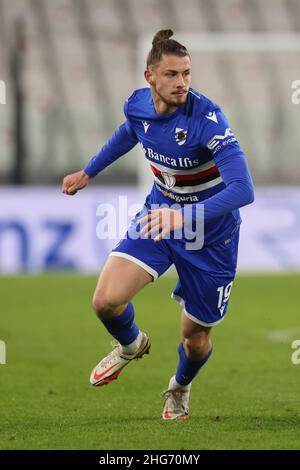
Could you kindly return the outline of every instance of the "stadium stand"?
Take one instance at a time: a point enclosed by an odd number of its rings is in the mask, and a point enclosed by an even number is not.
[[[123,119],[122,102],[140,82],[137,53],[140,38],[146,33],[151,35],[161,28],[171,27],[178,33],[219,33],[252,34],[259,33],[294,34],[300,31],[300,4],[295,0],[273,0],[271,9],[269,0],[186,0],[183,8],[181,0],[146,0],[22,0],[0,0],[0,79],[7,81],[9,98],[5,114],[1,109],[0,120],[0,138],[5,145],[0,147],[0,179],[2,183],[10,182],[13,149],[15,140],[11,121],[12,109],[12,91],[10,85],[10,66],[18,22],[22,21],[25,33],[24,50],[20,51],[24,64],[23,82],[26,111],[25,128],[26,132],[27,158],[25,170],[27,183],[51,183],[60,181],[61,174],[79,169],[99,148]],[[193,52],[193,86],[216,101],[223,107],[247,154],[256,184],[292,184],[299,181],[300,170],[296,168],[296,148],[300,143],[297,121],[298,109],[291,104],[291,82],[296,79],[299,66],[299,50],[284,51],[276,50],[276,42],[272,51],[209,51],[201,50]],[[131,183],[136,181],[135,153],[105,171],[105,178],[100,174],[99,183],[119,182]]]

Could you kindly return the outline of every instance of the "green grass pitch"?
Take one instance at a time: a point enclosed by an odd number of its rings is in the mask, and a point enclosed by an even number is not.
[[[150,355],[129,365],[115,382],[100,388],[94,388],[89,383],[90,370],[110,349],[110,338],[92,312],[90,299],[96,282],[96,277],[50,275],[34,277],[1,277],[0,282],[1,304],[0,337],[6,344],[7,363],[0,366],[0,449],[164,449],[168,450],[191,449],[300,449],[300,365],[293,365],[291,343],[300,337],[299,296],[300,275],[272,276],[238,276],[233,288],[227,318],[213,330],[214,353],[193,384],[190,403],[190,420],[183,422],[163,422],[160,418],[162,407],[161,391],[165,389],[177,363],[177,346],[179,342],[179,304],[169,298],[175,279],[163,278],[149,286],[134,299],[138,325],[151,336],[152,344]]]

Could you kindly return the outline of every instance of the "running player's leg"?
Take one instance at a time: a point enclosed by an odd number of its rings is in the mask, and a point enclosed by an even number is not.
[[[141,340],[141,336],[137,327],[134,321],[134,311],[132,303],[130,301],[144,286],[153,281],[153,277],[139,265],[122,257],[110,256],[107,261],[100,275],[93,298],[93,306],[97,315],[111,335],[120,342],[125,353],[134,353],[137,348],[136,340]]]
[[[177,368],[176,375],[171,378],[167,391],[165,392],[166,398],[163,413],[163,419],[167,420],[172,419],[179,419],[183,420],[188,418],[189,406],[189,397],[192,381],[210,357],[212,350],[212,342],[210,336],[212,328],[203,326],[193,321],[187,317],[183,310],[181,320],[181,335],[182,341],[178,348],[179,360]]]
[[[153,280],[152,276],[136,263],[120,257],[110,256],[103,270],[100,275],[93,298],[93,306],[97,315],[108,331],[118,342],[116,348],[107,356],[93,369],[90,380],[92,384],[97,386],[104,385],[117,378],[122,369],[132,360],[143,356],[143,354],[148,353],[150,348],[150,342],[148,336],[139,330],[134,320],[134,309],[130,299],[146,285]]]
[[[139,331],[134,322],[134,313],[133,306],[130,300],[148,283],[155,280],[169,268],[173,261],[169,257],[169,251],[163,241],[159,244],[150,239],[137,236],[139,231],[139,220],[141,216],[148,213],[148,208],[145,204],[142,209],[134,218],[125,236],[111,253],[107,262],[99,278],[93,299],[93,306],[98,316],[108,330],[120,343],[123,347],[125,353],[131,354],[136,350],[137,346],[134,341],[142,339],[138,336]]]
[[[114,256],[110,256],[107,261],[99,277],[93,298],[93,307],[100,320],[104,321],[121,315],[126,308],[129,302],[144,286],[153,281],[153,277],[139,265],[125,258]]]
[[[182,341],[178,347],[179,359],[176,375],[170,379],[163,415],[163,419],[185,419],[188,415],[188,401],[192,381],[210,357],[212,349],[212,343],[210,337],[212,326],[222,322],[226,315],[229,298],[235,275],[237,255],[238,237],[238,232],[234,232],[231,238],[210,247],[205,247],[197,252],[190,252],[176,246],[177,251],[174,253],[175,263],[179,276],[179,281],[173,293],[173,298],[179,301],[184,308],[181,325]]]
[[[134,238],[130,237],[133,229],[138,223],[140,212],[133,221],[125,237],[115,248],[110,255],[109,259],[100,276],[93,299],[93,306],[98,316],[108,331],[118,342],[117,348],[100,362],[92,372],[90,381],[94,385],[104,385],[117,377],[121,371],[131,360],[141,357],[150,350],[150,341],[147,335],[139,330],[134,320],[134,309],[130,300],[147,284],[156,279],[168,269],[172,263],[164,243],[157,244],[151,239],[147,239],[140,237]],[[146,205],[144,209],[147,214]]]
[[[186,352],[188,358],[194,360],[201,359],[206,356],[209,351],[212,347],[211,335],[212,327],[206,327],[197,323],[196,323],[186,316],[184,310],[182,310],[181,317],[181,335],[182,343]]]
[[[112,336],[118,340],[123,347],[124,352],[131,353],[135,352],[137,345],[133,342],[138,338],[139,331],[134,321],[134,311],[132,303],[130,301],[144,286],[153,281],[153,277],[139,265],[122,257],[110,256],[107,261],[99,277],[93,298],[93,307],[98,317]]]

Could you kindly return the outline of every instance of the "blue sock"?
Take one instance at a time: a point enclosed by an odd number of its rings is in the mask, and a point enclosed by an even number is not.
[[[139,329],[134,321],[134,310],[133,306],[131,302],[129,302],[125,310],[119,316],[115,316],[107,320],[101,320],[104,325],[109,333],[120,342],[124,346],[129,344],[133,342],[137,337],[139,333]]]
[[[194,378],[198,373],[202,367],[207,361],[212,353],[212,348],[209,352],[206,357],[200,360],[192,360],[188,358],[186,354],[182,343],[181,342],[178,348],[179,357],[179,361],[176,374],[176,380],[178,384],[184,385],[188,385]]]

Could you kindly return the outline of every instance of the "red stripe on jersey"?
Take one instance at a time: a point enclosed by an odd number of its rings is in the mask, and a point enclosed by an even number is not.
[[[150,166],[150,167],[153,172],[153,173],[161,175],[161,171],[159,170],[155,167],[151,165]]]
[[[192,174],[188,175],[189,174],[183,175],[173,175],[176,179],[176,181],[181,181],[196,180],[214,173],[218,173],[218,169],[216,165],[213,166],[213,167],[207,170]],[[154,174],[160,175],[163,173],[155,167],[151,165],[150,164],[151,170],[152,170]]]

